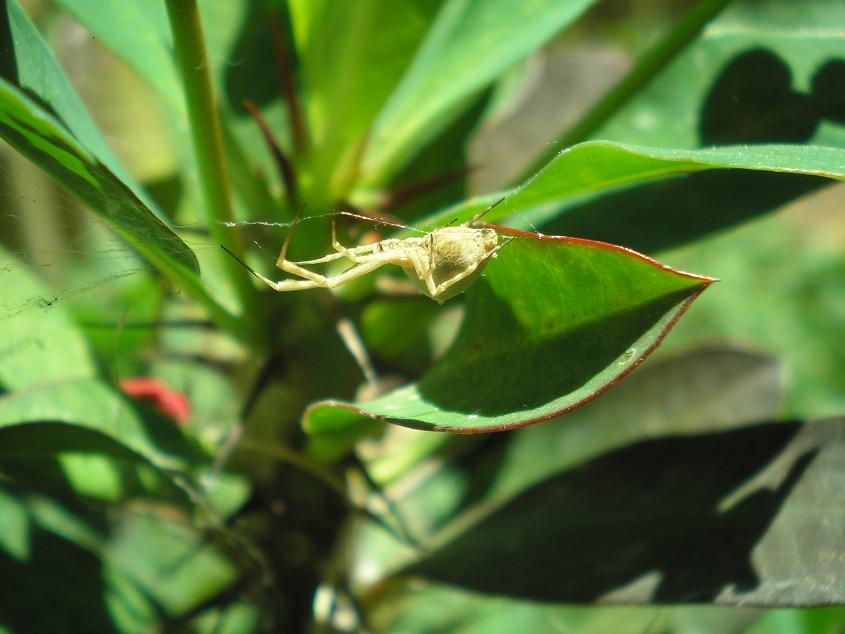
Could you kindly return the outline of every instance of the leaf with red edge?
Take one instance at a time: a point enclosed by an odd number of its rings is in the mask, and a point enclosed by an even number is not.
[[[368,418],[424,430],[468,433],[507,430],[549,420],[580,407],[617,383],[653,351],[691,303],[714,279],[680,272],[633,251],[605,243],[566,237],[554,237],[499,228],[499,233],[513,238],[487,266],[485,273],[466,293],[466,316],[453,346],[420,380],[361,405],[329,400],[314,404],[306,411],[305,429],[312,434],[337,432]]]

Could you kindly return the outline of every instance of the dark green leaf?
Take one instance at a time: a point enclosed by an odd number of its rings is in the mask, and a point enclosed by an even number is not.
[[[315,404],[306,415],[305,428],[314,433],[325,414],[315,415],[326,407],[354,410],[365,416],[416,428],[464,433],[510,429],[547,420],[575,409],[615,384],[642,361],[658,344],[690,303],[713,280],[675,271],[638,254],[605,244],[566,238],[547,238],[515,232],[512,240],[488,266],[485,274],[467,292],[466,316],[457,341],[420,381],[358,406],[334,402]]]
[[[756,420],[770,419],[778,414],[783,400],[783,368],[775,359],[741,350],[703,347],[662,361],[652,360],[609,393],[574,412],[557,424],[540,425],[485,438],[480,444],[474,438],[407,432],[405,442],[391,444],[388,450],[368,462],[368,470],[391,490],[404,491],[395,501],[411,532],[429,547],[464,530],[536,484],[606,453],[643,440],[671,435],[692,435],[735,428]],[[371,559],[381,559],[382,568],[395,568],[396,550],[375,535],[365,549]],[[444,460],[432,474],[422,461],[418,469],[412,468],[436,449]],[[403,482],[403,475],[413,484],[409,489]],[[433,448],[431,439],[442,440]]]
[[[70,632],[74,627],[77,631],[102,632],[115,631],[104,598],[103,565],[88,545],[75,540],[68,534],[53,530],[39,521],[40,510],[47,505],[47,501],[34,498],[31,491],[20,490],[5,483],[0,488],[0,520],[3,524],[0,539],[0,570],[5,579],[14,579],[14,583],[0,584],[0,628],[5,632]],[[79,624],[85,624],[85,629],[79,630]]]
[[[845,468],[845,426],[841,420],[823,422],[764,424],[738,430],[687,437],[668,437],[642,442],[605,455],[545,481],[502,506],[408,571],[486,592],[562,602],[603,601],[633,603],[711,602],[748,605],[823,605],[845,601],[845,577],[834,553],[841,551],[844,500],[837,484]]]
[[[81,379],[49,383],[0,396],[0,429],[11,429],[19,426],[49,423],[63,423],[70,427],[67,434],[72,434],[73,427],[97,432],[110,438],[162,468],[186,470],[197,456],[173,422],[150,414],[142,416],[128,400],[115,392],[113,388],[98,381]],[[27,454],[37,448],[10,445],[3,448],[3,455]],[[55,438],[56,446],[61,446],[62,438]],[[68,441],[72,442],[72,435],[68,435]]]

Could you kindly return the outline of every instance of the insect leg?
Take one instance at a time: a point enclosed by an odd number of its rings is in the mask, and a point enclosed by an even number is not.
[[[436,285],[433,278],[433,269],[430,263],[430,259],[427,254],[419,252],[414,252],[409,255],[410,261],[414,269],[415,276],[424,284],[430,296],[436,292]]]
[[[254,276],[262,282],[277,291],[284,291],[303,290],[312,288],[325,287],[325,283],[307,279],[297,280],[283,280],[276,282],[258,273],[237,256],[221,244],[221,248],[225,251],[249,271]]]

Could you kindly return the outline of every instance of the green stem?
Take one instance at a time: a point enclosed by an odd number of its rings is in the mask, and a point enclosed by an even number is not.
[[[211,235],[214,240],[238,255],[243,256],[243,245],[239,233],[226,230],[225,223],[232,220],[231,198],[220,125],[214,100],[201,22],[196,0],[165,0],[174,41],[177,63],[184,89],[193,147]],[[249,278],[235,261],[220,250],[224,270],[238,296],[243,315],[256,315],[256,293]]]
[[[526,172],[527,177],[532,176],[550,161],[562,149],[586,140],[613,116],[669,63],[676,57],[677,53],[693,40],[710,20],[715,17],[731,0],[702,0],[661,40],[641,57],[632,71],[595,106],[591,109],[560,138],[559,142]]]

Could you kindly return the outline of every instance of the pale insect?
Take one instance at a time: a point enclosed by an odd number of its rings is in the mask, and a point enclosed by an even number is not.
[[[293,230],[299,220],[298,215],[284,241],[276,265],[279,269],[302,279],[288,279],[274,281],[254,271],[227,249],[222,247],[267,286],[277,291],[291,291],[315,288],[334,288],[372,272],[386,264],[401,266],[418,290],[440,304],[465,291],[480,275],[491,258],[513,238],[508,238],[500,242],[498,233],[490,228],[475,228],[471,226],[491,209],[505,199],[501,199],[462,225],[440,227],[422,237],[411,237],[403,239],[387,239],[371,244],[348,248],[337,241],[335,223],[332,223],[332,245],[336,252],[317,259],[295,262],[285,259]],[[344,257],[353,263],[352,267],[333,277],[324,276],[302,266],[331,262]]]

